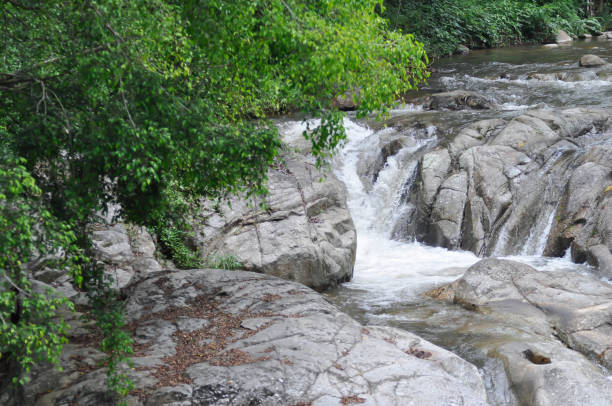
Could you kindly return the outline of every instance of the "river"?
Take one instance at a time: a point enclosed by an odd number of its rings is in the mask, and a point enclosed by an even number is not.
[[[589,69],[579,67],[577,62],[584,53],[593,53],[612,61],[612,41],[578,41],[552,49],[536,46],[477,51],[467,55],[443,59],[434,64],[434,74],[415,96],[461,89],[485,94],[499,106],[495,110],[438,111],[424,111],[410,103],[393,110],[387,124],[393,126],[393,130],[375,123],[345,119],[348,140],[337,153],[331,169],[347,185],[349,206],[357,231],[357,251],[353,279],[327,295],[328,299],[364,324],[387,325],[403,328],[458,354],[479,367],[486,383],[490,403],[497,405],[518,404],[499,361],[478,350],[482,342],[517,333],[484,314],[473,313],[459,306],[431,299],[422,295],[426,291],[453,281],[460,277],[468,267],[481,259],[471,252],[446,250],[403,238],[397,231],[403,213],[412,203],[406,199],[406,190],[411,187],[418,159],[424,152],[432,150],[447,136],[468,123],[489,118],[510,118],[530,109],[540,109],[583,106],[612,106],[612,77],[604,80]],[[569,256],[551,258],[542,256],[556,205],[552,202],[547,212],[542,214],[529,237],[520,249],[501,249],[495,254],[528,264],[543,272],[558,270],[577,272],[599,278],[587,264],[574,264]],[[412,138],[411,144],[389,158],[371,187],[366,186],[359,174],[360,160],[376,151],[379,137],[390,131],[396,131],[399,126]],[[302,122],[284,123],[282,132],[301,132],[306,128]],[[550,73],[565,72],[565,80],[550,80]],[[480,326],[491,326],[491,334],[484,333]],[[541,80],[531,78],[533,73],[541,74]],[[610,375],[603,367],[603,374]]]

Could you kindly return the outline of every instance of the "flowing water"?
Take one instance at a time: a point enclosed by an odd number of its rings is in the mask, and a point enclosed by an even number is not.
[[[425,112],[411,105],[393,110],[391,121],[410,130],[413,143],[389,159],[371,187],[366,187],[359,175],[359,161],[377,152],[379,137],[389,130],[373,124],[345,119],[348,141],[337,154],[332,165],[334,172],[347,186],[349,207],[357,230],[357,252],[353,279],[327,295],[328,299],[364,324],[388,325],[403,328],[454,352],[478,366],[485,380],[491,404],[504,405],[516,404],[500,362],[476,350],[479,340],[488,339],[470,328],[476,324],[491,325],[498,335],[504,335],[504,326],[496,324],[485,315],[467,311],[462,307],[423,297],[422,293],[455,280],[480,259],[471,252],[453,251],[427,246],[417,242],[394,240],[394,230],[403,215],[411,210],[411,204],[406,197],[416,174],[416,163],[424,151],[430,150],[441,141],[441,133],[452,134],[456,127],[490,117],[512,117],[529,108],[544,108],[612,105],[612,76],[604,81],[576,65],[578,60],[584,53],[595,53],[612,62],[612,41],[592,41],[551,49],[536,47],[513,48],[475,52],[470,55],[441,60],[435,65],[436,71],[420,94],[463,89],[477,91],[496,101],[501,108],[495,111]],[[542,212],[523,247],[508,258],[526,263],[541,271],[564,270],[592,274],[590,267],[572,263],[568,255],[562,259],[541,257],[553,220],[557,203],[552,199],[543,203]],[[569,72],[590,80],[572,82],[527,79],[532,73]],[[306,126],[301,123],[284,123],[282,132],[300,134]]]

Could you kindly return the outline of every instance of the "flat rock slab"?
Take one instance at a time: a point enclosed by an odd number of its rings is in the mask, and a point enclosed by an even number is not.
[[[403,330],[387,327],[363,326],[338,310],[316,293],[300,284],[261,274],[240,271],[193,270],[159,273],[134,286],[127,303],[127,312],[136,345],[133,368],[126,370],[137,388],[127,401],[132,405],[350,405],[487,405],[485,389],[477,368],[453,354]],[[99,354],[88,345],[71,344],[69,358],[63,357],[64,372],[51,370],[37,371],[22,397],[13,397],[13,404],[0,395],[0,403],[11,405],[25,404],[42,405],[112,405],[104,393],[104,374],[91,359],[99,359]]]
[[[605,378],[596,362],[612,368],[612,286],[591,277],[568,272],[540,272],[526,265],[509,260],[485,259],[470,267],[464,276],[446,289],[454,292],[454,301],[488,316],[493,320],[490,324],[474,323],[468,327],[471,333],[482,338],[473,344],[489,355],[503,361],[509,380],[522,403],[532,405],[609,405],[612,398],[612,380]]]

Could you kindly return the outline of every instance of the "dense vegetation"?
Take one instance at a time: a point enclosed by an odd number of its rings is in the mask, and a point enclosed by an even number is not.
[[[57,319],[56,309],[72,305],[34,281],[32,274],[44,265],[72,273],[74,286],[91,296],[91,311],[103,336],[102,347],[108,354],[109,384],[116,393],[126,394],[131,385],[113,368],[130,353],[130,339],[122,330],[121,306],[102,269],[90,260],[87,228],[96,212],[103,212],[111,205],[119,205],[124,220],[152,228],[167,252],[187,267],[198,261],[181,246],[183,214],[198,196],[221,198],[231,193],[265,194],[266,169],[275,161],[280,144],[276,128],[265,117],[290,110],[321,118],[320,125],[308,132],[315,154],[323,160],[344,136],[342,115],[331,102],[337,95],[359,88],[359,116],[384,111],[401,94],[426,78],[424,48],[410,36],[390,31],[377,13],[382,1],[234,0],[52,0],[46,1],[0,0],[0,273],[0,361],[13,368],[16,382],[25,382],[30,367],[41,360],[56,361],[67,326]],[[219,259],[220,266],[236,267],[234,258]]]
[[[441,56],[456,52],[460,44],[472,48],[486,48],[517,44],[550,42],[554,41],[556,31],[562,29],[575,36],[598,32],[601,28],[601,21],[605,21],[606,3],[601,2],[601,8],[597,9],[603,17],[596,19],[587,14],[587,2],[579,0],[403,0],[385,0],[386,8],[384,14],[390,21],[391,26],[414,34],[416,39],[424,43],[429,54],[433,56]]]
[[[266,169],[275,162],[281,143],[270,116],[290,111],[321,119],[307,134],[321,163],[344,137],[342,115],[332,100],[351,92],[359,101],[357,116],[384,112],[399,96],[425,79],[427,58],[421,41],[437,56],[455,51],[459,44],[481,47],[549,40],[559,27],[575,35],[600,29],[597,20],[586,18],[582,1],[488,0],[387,0],[385,11],[380,0],[48,0],[0,0],[0,305],[0,367],[14,371],[14,382],[24,384],[31,366],[42,361],[57,362],[67,328],[57,310],[71,311],[72,304],[34,279],[33,275],[45,266],[71,273],[74,286],[90,296],[90,311],[103,337],[101,347],[108,355],[109,385],[118,394],[128,393],[131,385],[113,368],[130,354],[130,339],[124,331],[120,301],[103,269],[92,262],[87,230],[97,214],[118,205],[123,220],[150,227],[164,252],[185,269],[207,263],[183,244],[189,230],[189,214],[200,196],[221,200],[230,194],[265,195]],[[241,266],[235,256],[208,258],[208,265],[231,269]],[[405,35],[391,30],[381,15],[388,17],[393,28],[401,28]]]

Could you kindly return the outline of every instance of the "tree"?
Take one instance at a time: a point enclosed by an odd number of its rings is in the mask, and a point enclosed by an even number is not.
[[[378,0],[337,1],[283,0],[52,0],[48,1],[0,0],[0,92],[0,124],[4,158],[1,169],[12,174],[18,161],[21,173],[40,193],[19,195],[19,199],[34,199],[57,225],[73,236],[55,241],[87,251],[89,247],[85,228],[93,213],[114,204],[120,205],[125,220],[158,228],[167,224],[176,191],[187,196],[223,197],[230,193],[265,194],[266,169],[275,160],[280,143],[276,129],[266,116],[296,110],[321,119],[321,124],[308,135],[316,155],[323,160],[344,137],[341,113],[329,103],[338,95],[359,87],[359,116],[384,111],[405,91],[413,88],[426,77],[424,48],[410,36],[390,31],[375,11],[383,4]],[[28,292],[31,275],[20,264],[43,251],[35,247],[13,268],[25,277],[18,288]],[[28,315],[18,310],[15,294],[0,304],[6,314],[18,313],[15,318],[29,323]],[[84,272],[84,289],[101,289],[94,273]],[[0,352],[13,357],[20,357],[19,345],[8,346],[0,340]],[[0,203],[3,208],[20,206],[16,195],[3,194]],[[10,241],[5,249],[21,251],[23,240]],[[9,282],[3,280],[1,290],[10,291]],[[10,326],[10,321],[2,320],[3,326]],[[35,236],[28,244],[38,244]]]

